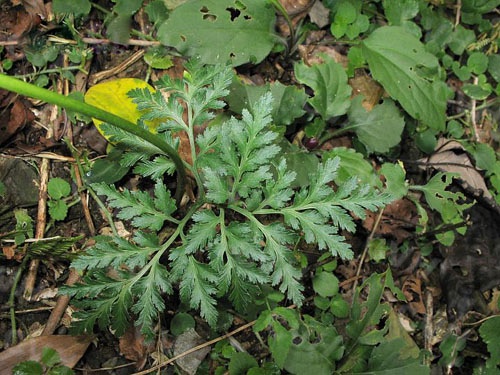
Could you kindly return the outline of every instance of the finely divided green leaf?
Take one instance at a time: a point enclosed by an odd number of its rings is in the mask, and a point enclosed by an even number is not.
[[[118,208],[121,212],[117,215],[120,219],[131,220],[133,225],[139,228],[149,228],[155,230],[160,230],[165,221],[178,222],[170,214],[174,212],[176,207],[175,202],[170,196],[169,192],[161,182],[157,182],[155,186],[155,197],[151,197],[147,192],[141,191],[130,191],[124,188],[123,192],[118,191],[114,186],[103,184],[94,184],[93,187],[99,195],[103,195],[107,196],[108,204],[112,207]]]

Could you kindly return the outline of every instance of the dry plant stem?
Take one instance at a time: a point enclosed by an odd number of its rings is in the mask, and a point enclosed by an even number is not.
[[[426,350],[430,353],[432,353],[432,348],[433,326],[433,298],[431,290],[427,290],[425,296],[425,301],[426,315],[425,319],[424,340],[424,345]],[[430,357],[426,357],[425,362],[426,365],[430,365],[431,359]]]
[[[253,326],[256,321],[253,321],[241,326],[234,330],[222,336],[218,337],[214,339],[192,348],[176,356],[171,358],[166,361],[155,366],[149,369],[132,374],[133,375],[142,375],[147,374],[166,366],[185,356],[218,342],[235,335],[236,334]]]
[[[476,105],[477,107],[477,103],[476,99],[472,99],[471,106],[471,122],[473,127],[475,139],[478,143],[480,140],[479,130],[477,126],[477,122],[476,115],[477,110]],[[473,80],[473,84],[476,85],[478,84],[478,78],[476,75]]]
[[[370,243],[374,236],[376,232],[383,214],[384,210],[385,209],[381,209],[378,215],[374,224],[371,232],[367,239],[365,246],[363,250],[361,258],[358,267],[355,277],[355,279],[352,288],[353,295],[354,295],[356,287],[357,287],[359,278],[363,264],[365,260],[369,246]]]
[[[50,335],[54,333],[69,303],[70,299],[69,295],[60,295],[57,300],[56,304],[49,317],[43,330],[42,335]],[[80,167],[77,156],[75,158],[77,161],[73,169],[76,183],[77,185],[84,215],[91,237],[95,236],[96,231],[88,206],[87,194],[85,193],[80,171]],[[76,283],[80,278],[78,273],[74,268],[70,268],[69,276],[66,285],[70,286]],[[71,124],[66,128],[68,135],[70,149],[73,150],[72,140],[73,136]],[[64,80],[64,94],[69,95],[69,89],[68,80]]]
[[[57,300],[56,304],[52,311],[46,323],[41,335],[51,335],[55,332],[66,309],[68,305],[70,300],[70,296],[66,295],[60,295]],[[80,278],[78,273],[73,267],[70,270],[69,276],[67,280],[66,285],[70,286],[75,284]]]
[[[35,239],[42,239],[44,236],[46,226],[47,204],[47,187],[49,176],[50,163],[49,159],[42,159],[41,163],[40,172],[39,200],[38,204],[36,230],[35,233]],[[25,289],[23,295],[26,300],[30,301],[36,280],[39,263],[39,259],[32,259],[31,261],[26,279]],[[51,119],[57,115],[57,108],[53,106],[51,115]],[[51,137],[53,133],[52,129],[50,126],[47,134],[47,138]]]
[[[119,73],[126,69],[135,63],[143,57],[145,53],[145,50],[140,50],[118,65],[117,66],[105,71],[102,71],[92,75],[89,80],[91,85],[93,85],[102,80],[114,76]]]
[[[12,340],[12,345],[17,345],[17,334],[16,321],[15,314],[16,316],[15,307],[15,292],[19,283],[24,269],[29,258],[27,254],[23,260],[16,274],[11,289],[8,304],[10,311],[11,324]]]
[[[462,1],[461,0],[457,0],[457,4],[455,6],[456,11],[455,18],[454,28],[455,28],[460,24],[461,14]]]

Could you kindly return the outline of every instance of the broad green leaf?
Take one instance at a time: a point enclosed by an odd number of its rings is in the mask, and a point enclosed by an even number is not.
[[[143,0],[112,0],[116,3],[113,7],[113,11],[119,14],[130,15],[132,15],[139,10],[140,7],[142,6]]]
[[[325,121],[335,116],[339,116],[345,114],[350,105],[350,97],[352,89],[347,82],[347,75],[341,64],[337,63],[329,57],[323,55],[324,63],[320,64],[316,64],[310,67],[301,62],[294,65],[295,76],[299,82],[308,86],[314,90],[314,96],[308,101]]]
[[[107,111],[133,123],[137,123],[142,114],[137,108],[137,106],[127,94],[131,90],[139,88],[144,89],[148,89],[151,93],[156,91],[146,82],[139,79],[131,78],[123,78],[115,80],[99,83],[91,87],[85,94],[85,101],[86,103]],[[146,122],[150,131],[155,132],[159,122]],[[98,130],[106,137],[101,128],[102,121],[93,118],[93,121]]]
[[[69,195],[71,191],[71,187],[69,183],[63,179],[61,178],[55,177],[57,178],[51,178],[48,183],[47,190],[48,193],[52,199],[60,199]]]
[[[394,26],[400,26],[404,28],[409,32],[419,38],[421,35],[421,31],[420,27],[413,22],[409,21],[417,15],[419,11],[419,2],[416,0],[384,0],[383,5],[388,22],[389,20],[389,25]]]
[[[425,51],[424,45],[416,38],[403,28],[394,26],[385,26],[374,31],[363,43],[363,52],[369,64],[373,77],[382,84],[391,97],[398,101],[411,116],[436,130],[444,130],[446,115],[446,103],[448,94],[446,85],[437,78],[425,78],[423,72],[428,71],[437,75],[439,68],[437,57]]]
[[[405,351],[405,341],[401,338],[397,338],[389,341],[384,341],[379,345],[375,347],[371,355],[367,368],[370,374],[379,375],[397,375],[401,374],[410,375],[423,375],[430,374],[430,370],[428,366],[423,365],[418,355],[416,357],[412,356],[409,357]]]
[[[403,130],[405,125],[403,116],[392,100],[388,99],[384,100],[382,104],[376,105],[371,111],[367,112],[361,104],[362,100],[362,96],[357,96],[352,102],[349,112],[349,121],[347,128],[352,129],[357,135],[360,141],[365,145],[367,152],[386,153],[393,147],[400,143]]]
[[[500,341],[499,337],[498,332],[500,332],[500,316],[492,316],[483,323],[479,329],[479,332],[483,340],[487,344],[488,352],[490,353],[490,357],[486,362],[492,367],[497,368],[498,365],[500,365]]]
[[[358,179],[361,184],[368,184],[371,186],[380,186],[380,180],[374,172],[372,165],[368,162],[362,154],[357,152],[353,148],[337,147],[329,151],[328,151],[323,154],[323,160],[338,157],[340,158],[340,164],[337,171],[337,175],[334,181],[337,185],[347,182],[350,178],[355,177]]]
[[[178,336],[184,332],[189,329],[194,329],[196,323],[194,319],[190,314],[186,313],[177,313],[172,319],[170,323],[170,331],[174,336]]]
[[[119,161],[121,154],[115,154],[118,149],[114,149],[109,153],[107,158],[97,159],[92,165],[89,171],[85,176],[85,180],[88,184],[97,183],[113,184],[123,178],[130,168],[122,165]]]
[[[228,98],[228,103],[232,112],[241,113],[244,108],[252,108],[254,104],[261,96],[270,91],[273,97],[272,108],[271,114],[275,125],[280,126],[292,124],[295,119],[301,117],[305,112],[303,108],[305,104],[307,97],[303,89],[298,88],[294,86],[288,86],[284,85],[279,82],[275,82],[264,85],[250,85],[242,83],[239,79],[232,83],[231,94]]]
[[[325,272],[319,272],[313,279],[313,288],[316,293],[323,297],[331,297],[337,294],[339,289],[339,282],[336,276],[331,273]]]
[[[466,339],[462,336],[458,336],[454,334],[448,334],[442,341],[439,346],[442,354],[441,358],[439,360],[439,364],[443,366],[453,366],[460,367],[463,362],[463,357],[459,355],[466,345]]]
[[[72,14],[76,16],[80,16],[89,15],[91,8],[91,2],[88,0],[74,0],[70,1],[62,0],[54,0],[52,3],[52,8],[54,13],[66,14],[68,13]]]
[[[53,220],[63,220],[67,217],[68,208],[67,204],[62,200],[51,200],[47,202],[47,203],[49,210],[49,214]]]
[[[317,375],[328,375],[332,374],[335,367],[335,363],[343,357],[344,350],[342,337],[336,332],[335,328],[328,326],[320,326],[318,323],[318,327],[311,326],[303,327],[289,331],[292,335],[292,341],[284,365],[284,369],[293,374],[297,375],[311,373]]]
[[[249,354],[245,352],[235,352],[231,357],[228,368],[231,375],[243,375],[247,374],[247,371],[254,367],[258,367],[258,364],[255,358]]]
[[[271,51],[277,39],[276,35],[273,30],[275,19],[274,9],[268,4],[261,0],[243,0],[239,1],[229,0],[190,0],[175,8],[167,20],[158,30],[158,38],[162,44],[176,48],[181,54],[191,56],[199,56],[204,63],[230,63],[235,66],[250,62],[255,64],[263,60]]]
[[[380,169],[380,174],[384,176],[387,189],[386,191],[393,196],[395,200],[403,197],[407,195],[408,189],[408,185],[406,181],[406,174],[402,163],[395,164],[389,163],[384,163]]]

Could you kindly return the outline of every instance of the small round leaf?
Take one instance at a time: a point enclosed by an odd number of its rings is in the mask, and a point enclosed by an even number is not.
[[[339,283],[337,277],[330,273],[322,272],[314,276],[313,283],[313,288],[316,293],[323,297],[331,297],[337,294],[339,289]]]

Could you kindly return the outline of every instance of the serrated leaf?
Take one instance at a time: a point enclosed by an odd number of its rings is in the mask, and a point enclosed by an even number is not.
[[[437,73],[439,66],[437,58],[426,51],[422,43],[415,37],[403,28],[395,26],[384,26],[374,31],[363,43],[363,52],[369,64],[373,77],[383,85],[393,99],[397,100],[411,116],[436,130],[444,130],[446,113],[447,91],[446,85],[438,79],[428,79],[418,73],[424,68]]]
[[[119,209],[118,217],[125,220],[132,220],[132,224],[139,228],[149,228],[155,230],[160,230],[165,221],[178,222],[170,214],[175,211],[175,202],[170,196],[170,194],[162,183],[157,182],[155,189],[155,198],[151,197],[147,192],[139,191],[131,191],[124,189],[122,193],[112,186],[104,184],[94,184],[93,187],[99,195],[103,195],[107,196],[109,206]]]
[[[146,335],[146,339],[151,340],[155,337],[152,327],[154,327],[154,322],[159,318],[159,314],[165,310],[165,304],[161,292],[172,294],[172,287],[169,281],[169,274],[166,268],[158,262],[153,263],[147,276],[140,279],[134,286],[134,294],[140,296],[136,303],[132,306],[132,311],[138,315],[134,325],[141,326],[141,332]]]
[[[134,168],[134,172],[143,176],[153,178],[151,179],[157,180],[161,178],[166,174],[171,175],[175,172],[175,164],[169,159],[163,156],[159,156],[151,160],[144,160],[138,163]]]
[[[63,220],[66,218],[68,211],[68,207],[66,203],[62,200],[51,200],[47,202],[50,217],[55,220]]]
[[[492,316],[481,325],[479,332],[483,340],[487,344],[488,352],[490,353],[490,357],[487,361],[487,365],[492,368],[497,368],[500,363],[500,341],[498,337],[498,332],[500,332],[500,316]]]
[[[302,63],[295,64],[294,69],[295,75],[298,81],[310,87],[314,90],[314,97],[308,100],[309,102],[325,121],[333,117],[345,114],[350,105],[350,97],[352,89],[347,82],[347,75],[343,67],[332,59],[328,57],[324,56],[324,63],[314,65],[309,67]]]
[[[230,0],[189,0],[174,9],[169,18],[158,30],[158,37],[162,44],[175,47],[182,55],[199,56],[203,62],[210,64],[230,62],[234,67],[248,62],[257,63],[263,60],[271,51],[276,41],[276,35],[273,31],[275,19],[274,9],[259,0],[244,0],[237,2]],[[196,28],[191,27],[195,24]]]
[[[358,96],[353,100],[348,114],[349,118],[348,128],[354,130],[360,140],[365,146],[368,153],[386,153],[393,147],[397,145],[401,142],[401,137],[405,124],[404,119],[399,110],[391,99],[384,100],[382,104],[377,104],[370,112],[366,111],[362,105],[362,96]]]
[[[184,265],[186,266],[182,271],[184,276],[180,284],[180,290],[181,298],[189,303],[192,308],[200,309],[200,314],[211,326],[215,326],[218,314],[215,307],[216,301],[213,296],[216,292],[216,285],[218,277],[210,267],[195,260],[193,256],[187,256]]]

